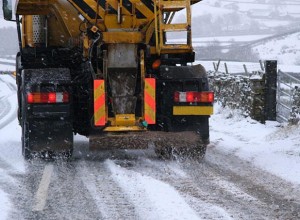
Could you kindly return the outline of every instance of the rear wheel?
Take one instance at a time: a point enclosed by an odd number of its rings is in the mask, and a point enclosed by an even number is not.
[[[31,159],[32,157],[30,146],[29,133],[28,124],[25,122],[23,122],[22,125],[22,138],[21,136],[22,142],[22,154],[25,160]]]

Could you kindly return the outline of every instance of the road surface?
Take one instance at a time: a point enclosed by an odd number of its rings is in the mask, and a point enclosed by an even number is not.
[[[0,219],[127,219],[214,219],[300,219],[300,192],[298,187],[271,174],[254,167],[250,163],[236,157],[231,153],[227,154],[216,149],[213,143],[209,145],[205,159],[201,161],[193,160],[166,161],[158,159],[152,149],[144,150],[120,150],[100,152],[89,152],[87,138],[75,136],[74,156],[70,161],[60,160],[48,160],[36,159],[29,161],[24,161],[21,155],[20,129],[16,117],[16,88],[13,83],[14,79],[9,76],[0,76],[0,87],[2,91],[0,95],[0,211]]]

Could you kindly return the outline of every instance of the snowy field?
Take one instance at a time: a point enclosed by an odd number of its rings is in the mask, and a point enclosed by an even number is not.
[[[224,61],[220,61],[219,70],[221,72],[225,72],[225,63],[226,63],[229,73],[233,74],[240,73],[245,73],[245,71],[243,65],[246,65],[247,70],[250,74],[254,71],[261,71],[261,67],[259,63],[260,62],[255,63],[249,62],[238,62]],[[288,65],[278,64],[278,70],[280,70],[284,72],[288,72],[299,73],[300,75],[300,65]],[[213,63],[217,64],[218,60],[214,61],[197,61],[193,64],[200,64],[204,66],[207,71],[214,71],[214,68]]]
[[[226,36],[206,37],[197,37],[193,38],[193,46],[195,47],[199,47],[208,46],[214,43],[218,43],[219,46],[227,46],[238,43],[249,43],[253,42],[257,40],[263,39],[270,36],[270,35],[242,35],[237,36]],[[169,38],[168,43],[172,44],[173,43],[185,43],[186,41],[186,39],[182,39],[184,38],[180,39],[170,39]],[[170,35],[173,36],[177,36],[175,35]]]
[[[0,64],[0,70],[3,71],[15,71],[15,65],[12,65]]]
[[[255,46],[253,49],[254,52],[258,53],[261,59],[276,59],[282,64],[296,64],[300,65],[300,32],[291,35],[276,39],[268,41],[259,45]]]
[[[11,27],[16,28],[16,24],[13,22],[9,22],[5,21],[2,17],[2,15],[1,13],[0,22],[0,28],[7,28]],[[0,1],[1,4],[3,2],[1,1]],[[2,8],[1,7],[1,11],[2,13]],[[2,4],[1,5],[2,7]]]
[[[300,65],[300,43],[299,45],[300,37],[300,32],[296,33],[290,34],[283,36],[273,37],[269,35],[252,35],[230,36],[206,37],[200,38],[193,38],[193,47],[201,47],[210,46],[216,44],[216,46],[232,48],[240,46],[247,45],[251,47],[253,52],[258,55],[261,60],[278,60],[278,63],[282,65]],[[186,39],[169,39],[167,43],[173,43],[178,44],[183,43],[183,45],[186,41]],[[256,41],[261,40],[260,43]]]
[[[14,57],[11,57],[7,58],[0,58],[0,71],[15,71],[15,59]]]

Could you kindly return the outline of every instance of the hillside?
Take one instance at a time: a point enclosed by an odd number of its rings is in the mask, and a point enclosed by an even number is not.
[[[200,3],[196,4],[192,7],[194,31],[194,36],[232,35],[241,34],[274,34],[293,29],[299,29],[300,7],[300,2],[295,0],[286,1],[270,0],[226,0],[222,1],[212,0],[204,0]]]
[[[2,18],[2,14],[0,14],[0,28],[6,28],[10,27],[15,28],[16,26],[15,22],[10,22],[6,21]],[[1,8],[0,12],[2,10]]]
[[[14,55],[17,53],[18,49],[18,45],[17,32],[15,28],[9,27],[4,27],[0,28],[0,55],[1,57],[7,55]]]
[[[290,64],[300,65],[300,32],[293,34],[276,38],[272,39],[271,39],[252,48],[254,52],[258,54],[261,59],[275,59],[279,61],[279,63]]]

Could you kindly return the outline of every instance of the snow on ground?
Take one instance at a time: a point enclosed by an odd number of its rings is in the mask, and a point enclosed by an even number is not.
[[[15,66],[14,65],[10,65],[0,64],[0,70],[5,71],[15,71]]]
[[[200,47],[207,46],[213,43],[217,42],[219,46],[228,46],[237,43],[250,43],[253,41],[259,40],[268,37],[272,36],[270,35],[240,35],[236,36],[225,36],[205,37],[195,37],[192,39],[192,43],[193,47]],[[173,43],[177,44],[182,43],[186,43],[186,38],[173,39],[171,38],[175,38],[176,35],[172,34],[174,35],[169,35],[170,39],[166,38],[168,39],[168,43]]]
[[[254,47],[253,50],[254,52],[258,53],[261,59],[275,59],[279,61],[279,63],[284,64],[296,64],[300,65],[300,33],[296,33],[288,36],[276,39],[271,40],[263,44]]]
[[[242,116],[238,112],[220,108],[219,104],[215,104],[215,113],[211,118],[211,143],[209,147],[213,147],[225,153],[233,154],[249,162],[258,167],[295,184],[300,184],[300,138],[299,134],[300,130],[300,126],[281,126],[276,122],[268,122],[264,125],[253,120]],[[171,186],[150,177],[144,176],[133,171],[128,172],[118,165],[111,161],[107,161],[106,166],[111,171],[112,176],[123,190],[128,194],[129,198],[142,213],[147,213],[150,219],[184,219],[197,219],[197,214],[189,206],[183,198]],[[25,165],[21,153],[21,143],[20,141],[21,131],[16,118],[16,111],[17,101],[15,91],[13,87],[14,82],[14,78],[7,75],[0,75],[0,108],[4,106],[9,106],[10,110],[5,110],[6,114],[0,112],[0,143],[1,159],[7,163],[20,173],[25,173]],[[0,220],[5,219],[10,210],[11,204],[7,195],[0,188]],[[139,192],[143,195],[148,195],[147,201],[151,201],[151,207],[143,203],[143,198],[139,198]],[[2,174],[0,178],[6,178],[6,181],[13,182],[6,177],[5,170],[1,171]],[[165,195],[162,200],[161,191]]]
[[[224,42],[232,42],[230,41],[239,42],[246,42],[253,41],[265,38],[271,36],[269,35],[239,35],[235,36],[221,36],[209,37],[193,38],[193,42],[199,42],[203,41],[205,42],[209,41],[211,42],[215,41]]]
[[[16,114],[16,97],[15,90],[13,85],[15,84],[14,80],[11,76],[5,75],[0,75],[0,149],[1,153],[0,157],[9,164],[13,167],[15,167],[19,170],[25,171],[24,166],[20,153],[17,152],[20,138],[21,131],[17,125]],[[10,210],[11,204],[7,194],[0,189],[0,220],[7,219],[7,214]],[[1,170],[0,181],[9,181],[12,185],[15,181],[10,179],[9,175],[6,174],[7,170]],[[13,123],[10,122],[13,121]]]
[[[270,28],[281,26],[287,26],[291,24],[291,21],[283,20],[277,20],[273,19],[275,20],[271,19],[273,20],[267,19],[253,19],[255,20],[264,26]]]
[[[8,59],[0,58],[0,62],[2,62],[11,63],[14,67],[15,63],[15,60],[13,59]],[[0,69],[2,69],[1,67]]]
[[[222,8],[234,8],[240,12],[246,12],[244,13],[251,12],[249,13],[258,11],[262,12],[266,14],[277,10],[278,15],[289,15],[293,17],[299,14],[300,9],[300,5],[298,1],[284,1],[282,4],[277,2],[274,0],[265,1],[263,0],[237,0],[233,1],[233,0],[228,1],[222,0],[224,1],[212,0],[203,0],[203,5],[206,4],[213,6],[219,5],[221,9]]]
[[[14,22],[5,21],[4,19],[0,17],[0,28],[6,28],[11,27],[16,28],[16,23]],[[2,11],[2,8],[1,9]]]
[[[192,15],[193,17],[207,15],[212,15],[215,19],[219,17],[223,17],[226,16],[226,15],[234,12],[234,10],[222,8],[216,7],[214,7],[208,4],[208,1],[203,1],[205,2],[195,4],[191,6],[192,10]],[[176,17],[175,18],[176,20]]]
[[[286,125],[282,126],[278,123],[269,121],[264,125],[257,122],[249,118],[244,118],[239,112],[221,108],[217,103],[215,106],[215,113],[211,118],[211,146],[216,148],[226,153],[232,153],[241,158],[250,162],[261,169],[265,170],[286,180],[295,184],[300,184],[300,138],[299,134],[300,130],[300,126],[290,126]]]
[[[253,52],[256,53],[261,60],[278,60],[278,63],[284,65],[300,65],[300,32],[284,36],[278,37],[274,36],[274,38],[267,39],[258,44],[255,43],[252,47]],[[238,44],[249,44],[253,43],[258,40],[262,40],[265,38],[271,37],[271,35],[242,35],[238,36],[225,36],[207,37],[193,38],[193,47],[201,47],[208,46],[215,43],[222,47],[229,46],[234,47],[235,45],[238,46]],[[174,44],[182,43],[186,43],[186,39],[182,38],[174,39],[174,35],[170,35],[170,38],[168,39],[168,43],[176,43]]]
[[[19,125],[16,117],[17,113],[17,98],[15,84],[15,80],[12,76],[6,75],[0,75],[0,143],[1,143],[0,147],[1,153],[0,157],[19,172],[25,172],[25,167],[20,150],[20,145],[21,129]]]
[[[0,70],[3,71],[15,71],[15,56],[4,56],[6,57],[1,57],[0,60]]]
[[[129,171],[117,165],[113,161],[109,160],[105,162],[108,168],[112,172],[112,176],[128,196],[131,201],[137,209],[138,214],[141,216],[148,216],[144,219],[172,219],[176,220],[183,219],[189,220],[190,219],[199,219],[197,213],[189,206],[178,192],[172,187],[165,183],[152,178],[133,171]],[[147,198],[143,198],[146,194]]]
[[[7,213],[9,213],[11,207],[10,202],[6,193],[4,193],[1,189],[0,191],[0,214],[1,212],[0,216],[0,220],[6,220],[7,218]]]

